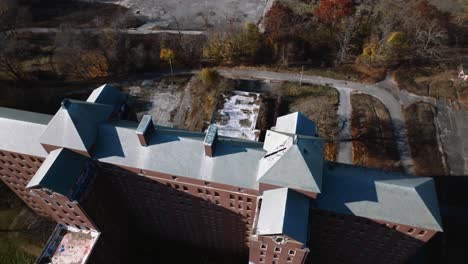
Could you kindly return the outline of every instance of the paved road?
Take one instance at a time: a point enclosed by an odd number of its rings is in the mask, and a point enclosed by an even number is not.
[[[404,118],[399,98],[395,95],[387,90],[377,85],[359,83],[322,77],[304,75],[301,82],[306,83],[330,86],[339,89],[347,89],[351,91],[355,90],[375,97],[381,101],[387,107],[394,126],[394,131],[400,156],[402,166],[406,173],[414,173],[413,165],[414,166],[408,142],[407,131],[404,125]],[[236,77],[252,78],[279,81],[284,81],[299,82],[301,79],[301,75],[293,73],[284,73],[260,70],[247,68],[248,69],[220,69],[219,71],[223,76],[238,78]]]
[[[382,81],[375,84],[382,89],[385,89],[396,97],[399,101],[402,106],[405,107],[417,102],[424,102],[430,104],[434,106],[436,105],[436,99],[432,97],[418,95],[410,93],[407,90],[399,89],[398,85],[394,77],[394,72],[388,72],[385,79]]]
[[[339,93],[339,104],[338,108],[337,113],[339,120],[340,130],[339,138],[343,140],[340,143],[338,148],[337,161],[343,163],[352,164],[352,141],[347,139],[351,139],[351,114],[352,112],[350,96],[352,91],[349,89],[343,89],[339,88],[341,89],[337,89]]]
[[[161,33],[170,34],[196,35],[202,35],[206,33],[204,31],[178,30],[153,30],[149,27],[145,26],[146,24],[138,28],[132,29],[108,29],[110,28],[103,29],[91,28],[73,29],[69,29],[73,32],[78,33],[99,34],[103,32],[110,31],[115,31],[120,33],[131,34],[163,34]],[[23,32],[32,33],[56,33],[61,30],[58,28],[39,28],[36,27],[32,28],[26,28],[16,29],[15,31],[19,33],[25,33]]]

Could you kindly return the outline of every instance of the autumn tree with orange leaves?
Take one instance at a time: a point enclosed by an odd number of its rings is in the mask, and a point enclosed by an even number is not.
[[[321,21],[325,23],[334,24],[339,21],[346,16],[353,14],[353,4],[351,0],[321,0],[318,6],[313,11],[314,15]]]

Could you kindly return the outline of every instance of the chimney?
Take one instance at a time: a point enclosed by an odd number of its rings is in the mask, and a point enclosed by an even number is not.
[[[208,128],[207,132],[204,139],[204,143],[205,155],[211,157],[215,156],[214,155],[216,139],[217,139],[217,127],[213,124],[211,124]]]
[[[139,124],[137,128],[136,133],[140,142],[141,146],[148,146],[149,140],[149,138],[154,131],[155,130],[151,115],[144,115]]]

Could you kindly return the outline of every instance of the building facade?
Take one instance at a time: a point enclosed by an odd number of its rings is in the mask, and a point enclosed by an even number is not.
[[[324,161],[324,141],[317,136],[315,123],[300,113],[294,113],[278,118],[275,127],[267,132],[263,143],[218,136],[216,127],[211,125],[205,134],[154,125],[150,116],[145,116],[139,123],[120,119],[127,111],[125,95],[108,84],[95,89],[86,102],[66,99],[54,116],[0,108],[0,177],[29,207],[40,215],[54,220],[59,224],[37,263],[132,263],[135,259],[133,250],[144,238],[184,245],[202,252],[210,252],[255,264],[304,263],[402,263],[438,232],[442,231],[437,199],[432,179]],[[164,255],[160,248],[155,247],[153,254]]]

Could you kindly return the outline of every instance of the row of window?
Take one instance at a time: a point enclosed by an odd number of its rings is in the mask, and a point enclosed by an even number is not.
[[[411,235],[416,234],[419,236],[423,236],[428,232],[425,230],[418,230],[414,228],[408,228],[410,229],[406,230],[406,233]],[[401,227],[398,225],[390,224],[386,223],[388,224],[384,224],[389,228],[399,231]]]
[[[261,253],[260,252],[261,256],[263,251],[264,253],[268,248],[268,244],[264,243],[261,243],[260,245]],[[281,247],[275,246],[273,250],[276,253],[281,253],[282,249]],[[291,249],[288,251],[288,255],[295,256],[296,252],[295,250]]]
[[[291,257],[287,257],[286,263],[287,261],[287,263],[291,263],[293,262],[293,258]],[[259,260],[260,263],[265,263],[265,261],[264,257],[260,257]],[[279,263],[278,260],[279,259],[275,259],[270,263],[274,264],[278,264]]]
[[[0,157],[7,158],[11,157],[12,158],[16,160],[26,161],[26,158],[23,156],[19,154],[7,153],[3,153],[5,152],[0,151]],[[35,163],[42,163],[42,159],[38,158],[33,158],[35,157],[28,156],[27,158],[31,161]]]

